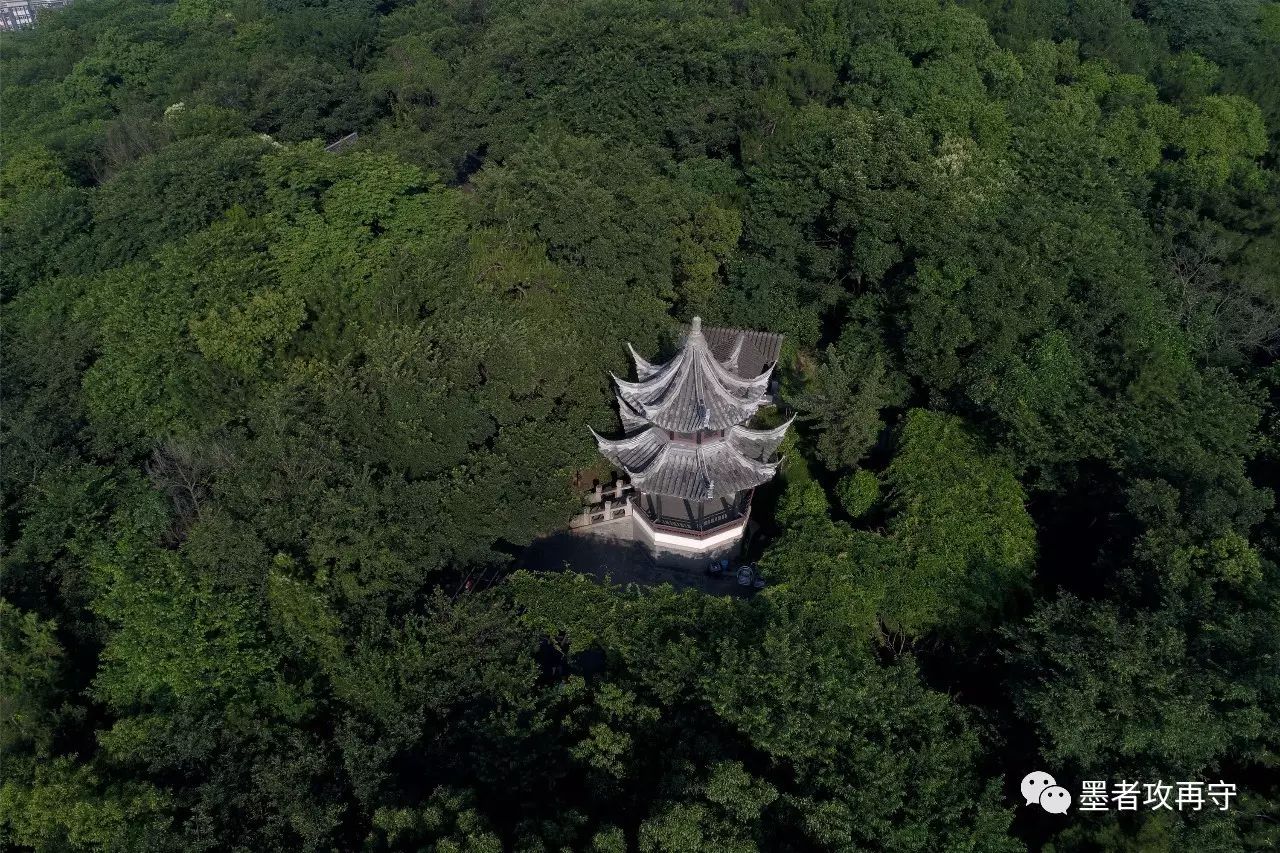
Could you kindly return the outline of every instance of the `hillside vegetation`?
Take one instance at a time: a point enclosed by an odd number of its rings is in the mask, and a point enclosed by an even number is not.
[[[4,573],[0,617],[0,841],[40,851],[1020,851],[1255,851],[1280,847],[1280,529],[1277,525],[1280,300],[1280,4],[1261,0],[385,0],[82,0],[0,40]],[[782,391],[799,424],[764,523],[768,588],[747,601],[663,588],[623,591],[572,573],[517,572],[490,590],[450,600],[468,571],[508,568],[531,540],[562,527],[578,505],[574,476],[600,463],[587,428],[615,424],[608,374],[628,369],[623,341],[654,354],[696,313],[710,324],[785,332]],[[1017,780],[1035,768],[1065,779],[1224,780],[1240,787],[1231,809],[1045,814],[1022,806]],[[354,148],[328,153],[323,145],[355,131]]]

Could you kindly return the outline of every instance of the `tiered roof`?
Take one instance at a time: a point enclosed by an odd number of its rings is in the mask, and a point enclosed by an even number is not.
[[[680,352],[666,364],[651,364],[627,345],[635,364],[637,382],[614,378],[626,438],[611,441],[595,434],[600,452],[628,474],[633,485],[640,491],[695,500],[727,497],[763,483],[774,477],[780,461],[770,461],[790,422],[771,430],[753,430],[742,426],[766,402],[770,377],[782,336],[755,334],[754,348],[745,353],[749,333],[712,329],[723,346],[727,334],[735,334],[723,358],[716,358],[696,316],[686,335]],[[761,351],[770,357],[762,372],[747,376],[739,372],[740,365],[754,360],[758,366]]]

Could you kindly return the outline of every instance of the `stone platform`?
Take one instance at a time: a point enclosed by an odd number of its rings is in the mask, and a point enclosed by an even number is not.
[[[535,571],[572,570],[620,585],[654,586],[667,583],[678,589],[694,588],[713,595],[749,596],[755,589],[740,586],[732,576],[712,576],[705,571],[706,561],[691,562],[685,565],[660,565],[654,560],[645,544],[637,537],[633,518],[628,517],[575,530],[557,533],[534,542],[520,558],[519,567]]]

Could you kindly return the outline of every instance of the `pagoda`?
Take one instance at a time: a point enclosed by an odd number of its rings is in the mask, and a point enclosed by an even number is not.
[[[780,462],[774,455],[791,422],[763,431],[745,425],[770,398],[770,378],[781,348],[782,335],[729,329],[702,329],[700,318],[694,317],[675,356],[664,364],[649,363],[627,344],[635,366],[636,382],[613,377],[624,435],[621,439],[605,439],[593,431],[600,452],[629,478],[631,489],[630,506],[636,538],[648,545],[656,558],[702,558],[727,554],[739,547],[749,515],[753,490],[776,475]]]

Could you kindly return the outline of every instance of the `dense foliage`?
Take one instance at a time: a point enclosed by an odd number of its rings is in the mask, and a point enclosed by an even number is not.
[[[4,569],[0,622],[0,840],[39,850],[805,851],[1260,850],[1280,845],[1280,537],[1274,502],[1280,393],[1280,4],[1266,0],[524,0],[81,0],[0,41]],[[769,588],[750,599],[609,587],[573,573],[521,571],[481,594],[451,595],[467,572],[509,569],[522,548],[574,512],[576,474],[599,464],[585,426],[612,422],[607,371],[626,369],[622,340],[654,353],[696,312],[710,323],[785,331],[784,399],[800,416],[777,495],[762,498]],[[1232,810],[1074,814],[1061,820],[1020,807],[1018,779],[1036,766],[1066,779],[1233,780],[1241,793]],[[322,147],[356,130],[351,150]]]

